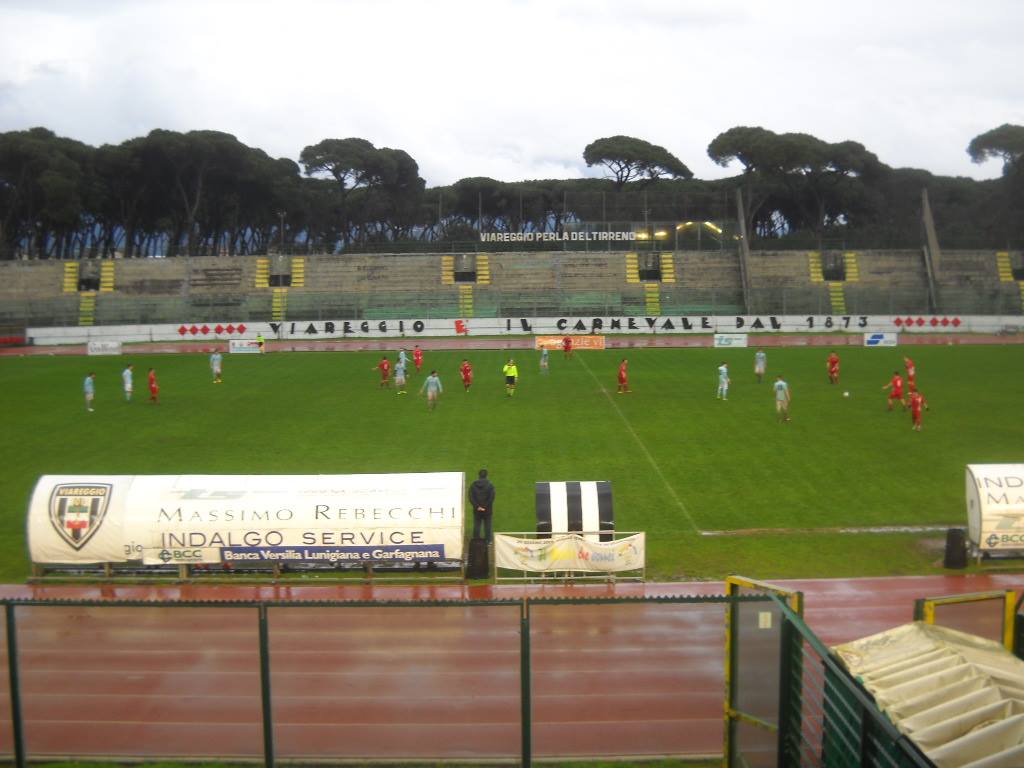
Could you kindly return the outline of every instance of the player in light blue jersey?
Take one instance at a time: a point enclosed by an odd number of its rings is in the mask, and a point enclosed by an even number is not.
[[[717,393],[717,399],[727,400],[728,398],[729,379],[727,362],[723,362],[718,368],[719,379]]]
[[[399,355],[394,370],[394,378],[397,394],[402,395],[406,394],[406,369],[407,364],[404,355],[404,350]]]
[[[222,356],[219,349],[215,349],[210,358],[210,365],[213,377],[213,383],[217,384],[222,382]]]
[[[133,365],[129,363],[122,372],[123,388],[126,401],[130,401],[133,393]]]
[[[398,363],[402,365],[405,370],[408,370],[408,363],[407,354],[403,347],[398,354]],[[397,364],[396,366],[396,377],[397,375]]]
[[[95,393],[95,372],[90,372],[85,378],[83,386],[84,396],[86,408],[90,412],[94,411],[93,405]]]
[[[542,374],[547,374],[549,371],[549,351],[546,347],[541,350],[540,366],[540,370]]]
[[[764,375],[766,371],[766,354],[763,350],[759,349],[755,354],[754,372],[758,383],[762,383]]]
[[[789,410],[791,395],[788,385],[781,375],[776,377],[776,380],[773,386],[777,416],[780,422],[790,422]]]
[[[433,410],[436,406],[439,395],[443,392],[443,388],[440,379],[437,374],[436,370],[432,370],[430,374],[424,381],[421,387],[420,393],[426,392],[428,407],[429,410]]]

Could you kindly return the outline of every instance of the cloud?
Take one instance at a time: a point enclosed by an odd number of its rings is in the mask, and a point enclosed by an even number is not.
[[[431,186],[474,175],[514,180],[588,175],[581,152],[594,138],[626,133],[666,147],[705,179],[731,174],[706,158],[706,146],[720,132],[737,125],[759,125],[778,131],[803,131],[831,141],[858,140],[892,166],[919,166],[936,173],[997,177],[997,164],[972,165],[964,150],[971,137],[1003,123],[1024,123],[1016,35],[1024,18],[1024,5],[1006,0],[971,6],[938,0],[923,14],[918,5],[868,1],[846,6],[790,0],[770,4],[644,0],[636,3],[572,0],[442,0],[432,3],[385,0],[260,2],[179,0],[80,2],[44,1],[0,4],[0,131],[40,125],[91,144],[116,143],[158,128],[223,130],[275,156],[297,158],[303,147],[329,137],[357,136],[411,153]]]

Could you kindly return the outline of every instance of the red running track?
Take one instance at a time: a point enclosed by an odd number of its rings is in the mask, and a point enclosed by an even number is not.
[[[251,608],[230,606],[223,601],[270,600],[290,603],[269,609],[275,747],[279,758],[322,759],[486,760],[515,758],[520,752],[519,602],[496,606],[388,607],[386,601],[521,599],[525,597],[693,596],[723,594],[723,583],[484,586],[214,586],[0,586],[0,598],[156,601],[148,607],[23,606],[16,609],[26,745],[30,757],[259,758],[262,750],[257,613]],[[565,605],[531,604],[533,748],[537,757],[713,755],[722,753],[724,607],[719,604],[644,603]],[[828,646],[858,638],[910,621],[915,598],[999,589],[1024,590],[1024,574],[780,582],[805,593],[805,620]],[[0,754],[12,753],[9,700],[0,695]],[[316,600],[373,601],[381,604],[332,609],[307,603]],[[158,603],[184,600],[222,601],[206,608],[169,608]],[[6,638],[0,681],[6,687]]]

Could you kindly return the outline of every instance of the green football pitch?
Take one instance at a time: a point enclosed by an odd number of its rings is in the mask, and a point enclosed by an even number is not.
[[[826,348],[769,348],[767,381],[755,383],[752,350],[642,349],[579,352],[569,361],[552,352],[549,374],[540,373],[538,352],[517,353],[521,381],[514,397],[506,397],[501,370],[507,351],[427,351],[424,374],[411,376],[407,396],[377,386],[379,353],[321,352],[225,356],[225,382],[213,385],[206,356],[183,354],[100,357],[0,357],[4,438],[0,454],[0,581],[20,581],[29,571],[24,533],[27,502],[36,479],[43,474],[324,474],[463,471],[469,481],[485,466],[496,486],[495,530],[533,530],[535,481],[607,480],[612,482],[617,530],[647,532],[648,579],[718,579],[731,571],[762,579],[940,572],[944,532],[889,528],[965,526],[964,469],[966,464],[1024,462],[1024,421],[1020,408],[1024,367],[1023,346],[925,346],[882,349],[842,348],[842,384],[829,386],[825,373]],[[883,388],[906,353],[917,362],[919,384],[930,404],[921,433],[911,431],[909,412],[887,412]],[[771,381],[782,373],[792,389],[792,422],[776,421]],[[445,392],[432,413],[417,390],[431,367],[441,374]],[[119,373],[128,361],[135,365],[136,399],[124,402]],[[732,379],[728,402],[716,400],[717,366],[727,361]],[[82,382],[89,370],[97,372],[95,412],[84,409]],[[616,394],[616,370],[623,355],[628,355],[632,393]],[[161,384],[160,405],[147,404],[146,370],[155,366]],[[464,393],[457,371],[466,356],[476,371],[472,389]]]

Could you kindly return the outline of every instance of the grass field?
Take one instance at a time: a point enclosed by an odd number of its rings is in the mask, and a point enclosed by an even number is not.
[[[520,386],[515,398],[505,398],[501,368],[507,352],[468,352],[476,374],[472,390],[464,394],[457,373],[462,351],[427,351],[426,368],[438,368],[446,390],[434,413],[416,393],[424,376],[412,376],[407,397],[378,388],[377,353],[289,353],[225,356],[225,384],[212,385],[206,356],[178,354],[99,358],[49,357],[0,358],[0,385],[5,396],[0,464],[0,581],[20,581],[29,573],[24,538],[25,512],[33,484],[41,474],[322,473],[464,471],[469,482],[485,466],[496,484],[495,530],[520,531],[534,528],[534,482],[549,480],[609,480],[613,483],[617,529],[647,531],[649,579],[719,578],[731,571],[758,578],[907,574],[941,571],[943,533],[841,533],[839,527],[965,525],[964,465],[1024,461],[1024,423],[1019,406],[1024,376],[1024,346],[929,346],[892,349],[842,348],[842,385],[829,386],[824,373],[825,348],[769,349],[767,382],[756,384],[752,372],[753,350],[629,349],[631,394],[617,396],[615,374],[623,351],[580,352],[568,362],[553,352],[550,375],[539,374],[537,352],[519,354]],[[907,352],[917,361],[919,385],[931,404],[922,433],[911,432],[909,413],[887,413],[882,389]],[[793,389],[792,423],[776,423],[770,381],[781,372]],[[715,400],[716,368],[723,359],[730,364],[732,383],[728,403]],[[82,400],[82,380],[89,369],[97,372],[96,411],[88,414]],[[119,373],[127,361],[135,364],[136,401],[124,403]],[[154,365],[162,386],[159,406],[146,403],[145,372]]]

